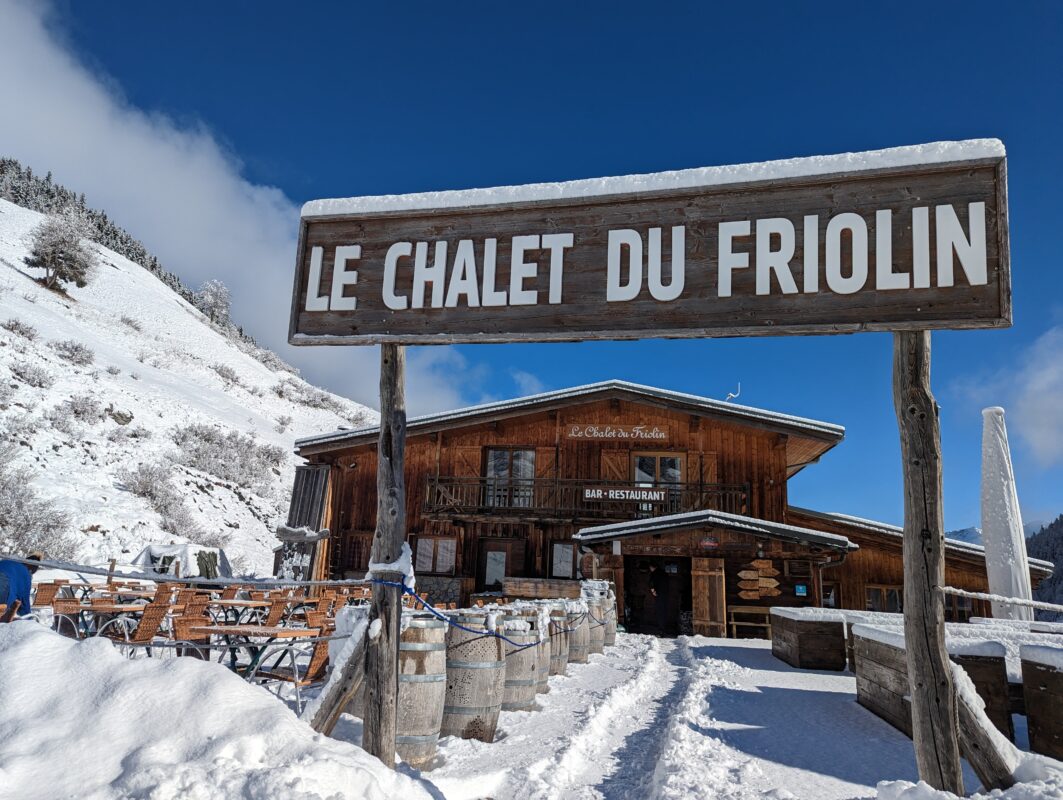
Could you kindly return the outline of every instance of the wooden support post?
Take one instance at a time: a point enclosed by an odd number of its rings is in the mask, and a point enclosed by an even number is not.
[[[905,491],[903,549],[904,577],[904,623],[907,665],[912,713],[912,732],[919,777],[934,788],[964,795],[959,747],[957,705],[950,661],[945,647],[944,598],[939,589],[944,582],[944,547],[941,451],[938,409],[930,388],[930,333],[926,331],[894,332],[893,395],[900,436]]]
[[[404,455],[406,424],[405,383],[405,350],[403,346],[384,343],[381,347],[380,406],[381,423],[378,444],[377,499],[377,519],[371,559],[376,563],[392,563],[399,560],[405,540],[406,524],[405,514]],[[366,678],[366,703],[362,747],[390,767],[394,767],[398,678],[398,656],[402,592],[398,587],[375,584],[372,590],[372,600],[369,617],[370,631],[378,619],[380,626],[377,636],[367,639]],[[400,572],[377,572],[373,578],[400,583],[405,576]]]

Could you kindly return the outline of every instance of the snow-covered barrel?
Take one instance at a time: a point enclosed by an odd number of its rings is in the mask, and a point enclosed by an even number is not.
[[[549,692],[549,678],[551,662],[551,643],[549,633],[549,618],[547,614],[536,612],[537,658],[537,672],[536,693],[543,694]]]
[[[418,768],[426,764],[434,757],[442,720],[447,683],[446,654],[446,623],[429,614],[419,614],[404,622],[405,626],[400,638],[399,651],[398,705],[396,727],[396,751],[404,761]]]
[[[598,598],[586,599],[588,609],[587,618],[589,629],[589,638],[588,653],[604,653],[604,647],[606,623],[604,615],[603,602]]]
[[[569,656],[569,639],[567,615],[563,608],[553,608],[550,613],[549,631],[550,649],[550,660],[549,675],[565,675]]]
[[[473,738],[488,742],[493,741],[504,693],[506,673],[506,659],[502,640],[489,631],[487,615],[465,612],[452,615],[450,619],[459,626],[451,625],[447,632],[446,668],[447,672],[445,701],[440,735]]]
[[[505,678],[502,710],[533,710],[536,706],[535,702],[538,662],[538,634],[534,629],[534,619],[522,614],[507,614],[501,618],[502,632],[510,642],[503,642],[506,658]]]
[[[587,612],[583,610],[569,610],[567,617],[569,630],[569,647],[568,662],[573,663],[587,663],[590,643],[590,632]]]
[[[610,582],[610,590],[604,601],[604,611],[606,624],[604,634],[604,646],[611,647],[615,645],[618,617],[617,619],[616,597],[612,582]]]

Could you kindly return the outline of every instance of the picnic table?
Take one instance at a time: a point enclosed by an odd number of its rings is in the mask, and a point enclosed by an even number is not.
[[[242,674],[249,680],[253,678],[258,668],[272,645],[279,640],[290,639],[306,639],[318,637],[320,633],[318,629],[243,624],[231,625],[213,625],[193,626],[189,629],[192,634],[223,639],[225,650],[229,653],[230,667],[234,671]],[[238,655],[240,650],[246,650],[250,657],[247,664],[240,665]]]

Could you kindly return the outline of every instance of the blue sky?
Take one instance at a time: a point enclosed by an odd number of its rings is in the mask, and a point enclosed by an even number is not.
[[[933,384],[942,412],[947,528],[978,524],[981,407],[1002,404],[1008,411],[1019,490],[1027,520],[1063,513],[1063,273],[1059,258],[1063,50],[1063,4],[1026,2],[1003,14],[999,3],[637,4],[394,4],[304,3],[64,3],[53,5],[1,4],[11,37],[8,57],[24,83],[0,91],[0,149],[86,193],[152,247],[192,285],[218,275],[234,288],[236,318],[300,366],[308,377],[366,402],[375,401],[375,358],[370,350],[336,349],[292,352],[283,345],[298,205],[311,198],[549,181],[868,149],[946,139],[998,136],[1008,147],[1015,325],[1011,330],[934,333]],[[891,337],[885,333],[843,337],[463,347],[411,353],[411,406],[417,411],[614,377],[722,398],[741,383],[741,402],[844,424],[847,441],[791,482],[791,501],[896,522],[902,515],[898,440],[890,393]]]

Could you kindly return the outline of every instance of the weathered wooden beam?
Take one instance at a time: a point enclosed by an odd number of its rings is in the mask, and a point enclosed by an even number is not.
[[[1003,738],[987,715],[981,698],[976,694],[974,684],[961,667],[956,665],[953,671],[955,681],[967,683],[966,690],[958,692],[958,712],[960,739],[963,754],[983,784],[984,790],[1007,789],[1015,784],[1014,770],[1015,766],[1009,757],[1010,742],[1000,742]]]
[[[389,564],[399,560],[404,545],[406,524],[405,513],[404,454],[406,426],[405,380],[405,350],[403,346],[385,344],[381,346],[380,405],[381,421],[378,444],[377,497],[377,517],[371,560],[378,564]],[[375,636],[367,636],[366,681],[366,706],[362,747],[390,767],[394,767],[398,681],[398,648],[400,635],[401,591],[397,586],[374,585],[369,617],[370,633],[379,619],[379,629]],[[399,583],[404,577],[402,572],[374,572],[374,579]]]
[[[919,777],[934,788],[963,795],[963,784],[957,726],[957,705],[951,667],[945,644],[944,603],[939,588],[943,585],[945,560],[942,500],[942,471],[938,408],[930,389],[930,335],[928,331],[894,332],[893,395],[900,436],[905,493],[903,548],[904,578],[904,623],[909,686],[912,710],[912,732]]]
[[[326,695],[320,703],[310,723],[311,727],[318,732],[330,736],[342,712],[357,693],[364,679],[366,667],[366,647],[364,637],[355,646],[346,663],[334,665],[333,669],[340,670],[341,674],[338,680],[330,684],[326,689]]]

